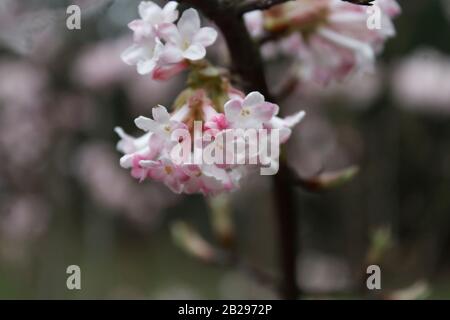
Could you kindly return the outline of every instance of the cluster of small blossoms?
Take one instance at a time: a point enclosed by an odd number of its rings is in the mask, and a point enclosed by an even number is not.
[[[213,28],[200,26],[200,18],[198,12],[193,9],[189,9],[184,12],[176,25],[175,23],[179,15],[177,8],[178,4],[174,1],[170,1],[162,8],[156,4],[150,1],[140,2],[138,9],[140,18],[131,22],[128,26],[134,33],[134,44],[125,51],[122,55],[122,60],[129,65],[136,65],[138,73],[143,75],[150,74],[154,79],[161,80],[165,80],[187,68],[192,61],[198,61],[204,58],[206,54],[206,48],[214,43],[217,37],[217,32]]]
[[[153,78],[164,79],[188,67],[190,70],[186,88],[174,102],[174,111],[170,113],[163,105],[152,108],[152,118],[142,116],[135,119],[135,125],[146,133],[136,138],[125,133],[120,127],[114,129],[121,139],[116,147],[123,153],[120,163],[123,168],[130,169],[133,177],[142,181],[146,179],[162,182],[175,193],[199,193],[210,195],[237,190],[241,179],[253,169],[259,168],[262,174],[275,174],[278,168],[279,145],[286,142],[290,137],[292,128],[301,121],[304,116],[303,110],[286,118],[278,117],[279,107],[275,104],[265,101],[265,97],[258,92],[252,92],[247,95],[233,87],[219,69],[212,66],[205,60],[205,47],[212,44],[218,34],[213,28],[201,28],[198,12],[193,9],[185,10],[175,26],[177,18],[176,3],[170,1],[163,9],[151,2],[142,2],[139,7],[139,12],[142,19],[131,22],[130,27],[134,32],[136,43],[123,54],[125,62],[137,65],[138,72],[142,74],[151,74]],[[204,161],[205,153],[210,155],[213,161]],[[269,147],[266,135],[263,140],[264,133],[271,135]],[[254,136],[247,135],[247,130],[253,130]]]
[[[250,32],[253,36],[273,40],[266,43],[263,47],[263,54],[268,57],[281,53],[292,57],[299,63],[298,76],[304,81],[314,81],[321,84],[326,84],[333,80],[341,80],[354,71],[366,71],[373,68],[375,57],[382,49],[385,40],[395,35],[395,29],[391,20],[400,13],[401,9],[395,0],[376,0],[373,7],[362,6],[337,0],[295,0],[273,7],[266,11],[254,11],[246,14],[245,19]]]
[[[305,116],[303,111],[282,119],[277,116],[279,109],[277,105],[265,101],[264,96],[257,92],[252,92],[246,96],[236,90],[230,93],[230,98],[223,107],[224,112],[218,112],[203,90],[198,89],[189,99],[186,103],[171,114],[167,110],[164,106],[158,106],[152,109],[152,118],[140,116],[135,121],[136,126],[146,132],[143,136],[136,138],[129,136],[120,128],[116,128],[116,132],[121,138],[118,144],[118,149],[125,154],[120,161],[121,166],[131,170],[132,176],[142,181],[148,178],[165,183],[174,193],[202,193],[206,195],[216,194],[234,190],[239,187],[239,181],[244,176],[254,167],[267,166],[269,174],[275,174],[278,168],[278,155],[273,149],[269,155],[265,149],[260,148],[260,139],[247,139],[243,136],[232,134],[238,129],[246,130],[253,129],[259,134],[256,130],[265,129],[270,133],[276,129],[277,135],[276,146],[287,141],[291,134],[291,129]],[[200,150],[209,150],[217,162],[207,163],[202,160],[198,163],[192,160],[196,157],[194,148],[188,142],[189,154],[179,158],[172,156],[176,146],[180,146],[181,138],[191,141],[185,134],[192,132],[194,119],[200,120],[201,140],[194,140],[195,145],[201,145]],[[242,144],[243,154],[235,153],[234,145]],[[232,148],[227,148],[226,141],[230,132],[232,137]],[[242,162],[238,161],[241,156],[245,157]],[[252,154],[251,150],[257,151]]]

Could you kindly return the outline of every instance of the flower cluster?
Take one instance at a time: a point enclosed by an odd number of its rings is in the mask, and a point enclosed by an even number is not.
[[[122,58],[127,64],[136,65],[139,74],[149,74],[155,79],[164,80],[186,69],[190,70],[187,82],[187,88],[175,99],[173,112],[169,113],[165,107],[157,106],[152,109],[152,118],[140,116],[135,121],[136,126],[146,133],[137,138],[128,135],[120,126],[114,129],[121,139],[116,147],[124,154],[120,161],[122,168],[131,169],[132,176],[142,181],[148,178],[166,184],[174,193],[200,193],[208,195],[235,190],[239,185],[239,180],[253,168],[259,168],[262,174],[275,174],[278,169],[279,146],[288,140],[291,134],[291,129],[305,116],[303,111],[286,118],[278,118],[279,107],[275,104],[267,102],[262,94],[254,91],[247,95],[231,86],[229,80],[221,70],[213,66],[205,59],[207,47],[213,44],[217,37],[217,33],[213,28],[200,26],[199,13],[194,9],[186,9],[178,20],[177,2],[168,2],[163,8],[152,2],[141,2],[139,9],[140,19],[132,21],[129,26],[134,33],[134,44],[122,54]],[[270,135],[270,145],[266,135]]]
[[[146,2],[141,2],[139,6],[139,12],[140,18],[129,23],[129,27],[134,33],[134,44],[125,51],[122,55],[122,60],[129,65],[136,65],[138,73],[143,75],[150,74],[154,79],[163,80],[167,79],[185,69],[189,63],[203,59],[207,53],[205,48],[213,44],[217,37],[217,33],[213,28],[207,27],[201,27],[199,14],[195,9],[189,9],[184,12],[176,25],[174,24],[179,15],[176,2],[170,1],[163,8],[150,1]]]
[[[248,13],[245,17],[248,28],[253,36],[265,38],[271,40],[263,48],[263,52],[267,57],[279,53],[294,57],[299,62],[298,75],[304,81],[314,81],[325,85],[332,80],[341,80],[354,71],[364,71],[373,68],[375,55],[380,51],[387,38],[391,37],[396,33],[391,19],[400,13],[400,8],[395,0],[376,0],[373,7],[366,7],[344,2],[340,0],[295,0],[272,8],[266,11],[256,11]]]
[[[131,169],[132,176],[142,181],[147,178],[162,182],[170,188],[174,193],[201,193],[208,195],[235,190],[239,185],[240,180],[252,167],[249,163],[253,163],[256,167],[266,165],[276,171],[278,167],[278,156],[263,157],[262,149],[252,149],[253,140],[237,136],[233,137],[235,143],[241,143],[247,160],[242,162],[234,161],[230,162],[222,161],[215,163],[206,163],[190,161],[196,157],[194,149],[189,147],[189,156],[182,161],[174,159],[172,152],[175,146],[181,142],[177,131],[185,131],[192,132],[194,120],[200,120],[202,137],[194,141],[194,145],[200,145],[204,150],[213,149],[216,157],[219,150],[221,159],[228,159],[228,155],[231,151],[227,149],[224,143],[226,135],[235,129],[265,129],[269,131],[276,129],[279,137],[278,144],[286,142],[291,133],[291,128],[301,121],[304,115],[304,111],[283,119],[277,116],[279,109],[277,105],[265,101],[264,96],[257,92],[252,92],[246,96],[242,93],[235,89],[229,90],[229,99],[222,108],[224,112],[218,112],[212,101],[206,95],[202,89],[195,91],[183,105],[170,115],[164,106],[156,106],[152,111],[153,119],[141,116],[135,120],[135,125],[147,133],[137,139],[129,136],[120,127],[115,130],[121,138],[117,148],[125,154],[120,161],[122,167]],[[256,153],[246,152],[250,150],[256,150]],[[241,154],[233,154],[232,156],[240,157]]]

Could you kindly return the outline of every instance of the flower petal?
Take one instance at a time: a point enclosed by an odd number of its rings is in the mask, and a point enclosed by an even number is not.
[[[155,107],[152,109],[152,113],[153,119],[157,122],[162,124],[167,123],[168,123],[170,119],[170,115],[167,110],[164,106],[158,105],[160,106]]]
[[[158,30],[158,35],[167,42],[173,44],[177,46],[181,46],[182,39],[178,29],[175,25],[171,24],[163,24]]]
[[[134,40],[135,42],[139,42],[143,39],[147,37],[149,37],[153,35],[153,28],[149,24],[144,22],[144,21],[140,19],[138,20],[134,20],[128,24],[128,26],[134,33]]]
[[[158,5],[151,1],[142,1],[139,5],[138,7],[138,11],[141,18],[145,20],[146,19],[148,19],[156,14],[161,12],[162,10]]]
[[[183,52],[176,46],[172,44],[168,43],[164,46],[164,48],[161,54],[161,61],[165,63],[172,64],[180,62],[184,59],[183,56]]]
[[[158,130],[158,126],[159,126],[157,122],[151,119],[146,117],[141,116],[134,120],[137,127],[145,131],[148,131],[155,132]]]
[[[170,1],[164,6],[163,11],[165,19],[165,22],[173,22],[177,20],[179,13],[177,9],[178,3],[175,1]]]
[[[216,40],[217,38],[217,31],[214,29],[210,27],[203,27],[205,28],[201,28],[194,36],[193,39],[193,43],[198,43],[205,47],[212,45]]]
[[[195,44],[192,44],[192,45],[188,47],[188,49],[183,52],[183,57],[189,60],[195,61],[203,59],[206,55],[206,50],[203,46]]]
[[[137,70],[139,74],[143,75],[151,73],[155,68],[156,66],[156,61],[152,59],[148,59],[150,60],[144,60],[138,61],[137,66]]]
[[[300,122],[304,117],[306,113],[303,111],[299,111],[299,112],[287,117],[283,119],[284,123],[284,125],[290,128],[292,128]]]
[[[279,130],[279,134],[280,144],[282,144],[286,142],[290,137],[292,133],[292,129],[285,127],[281,127],[283,128],[277,129],[274,130]]]
[[[267,102],[264,102],[253,107],[252,110],[256,119],[262,122],[267,122],[271,120],[274,116],[274,115],[278,113],[279,109],[278,105]]]
[[[180,33],[183,39],[188,40],[192,40],[194,36],[200,29],[200,18],[198,13],[196,9],[191,8],[185,11],[184,11],[177,25]]]
[[[240,113],[242,109],[242,101],[238,99],[233,99],[229,101],[224,105],[224,110],[227,120],[231,122],[236,121],[239,117]]]
[[[143,59],[144,55],[144,53],[141,46],[134,44],[128,48],[121,54],[121,58],[125,63],[129,65],[133,65],[137,64],[139,60]]]
[[[144,168],[154,168],[160,166],[160,162],[152,160],[141,160],[140,162],[139,160],[139,165]]]
[[[245,98],[243,104],[245,106],[251,106],[263,103],[265,100],[264,96],[260,93],[256,91],[249,93]]]
[[[178,179],[170,177],[170,178],[165,179],[164,183],[168,186],[171,191],[177,194],[179,194],[181,193],[183,189],[183,185]]]

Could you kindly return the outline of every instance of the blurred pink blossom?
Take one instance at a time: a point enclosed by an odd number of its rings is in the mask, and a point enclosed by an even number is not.
[[[86,187],[92,198],[98,203],[111,210],[117,210],[122,212],[132,221],[146,224],[154,222],[158,219],[162,209],[174,203],[173,195],[164,189],[154,185],[146,185],[144,186],[135,184],[126,172],[122,170],[117,163],[115,151],[107,144],[93,142],[82,147],[78,153],[76,171],[81,181]]]
[[[11,104],[25,106],[38,105],[43,96],[43,91],[46,87],[48,78],[46,73],[36,65],[24,60],[9,60],[0,60],[0,102],[6,104]]]
[[[408,110],[427,113],[435,113],[450,114],[450,56],[431,50],[423,50],[417,52],[399,64],[395,70],[392,79],[393,92],[396,99],[400,102],[402,107],[407,108]]]
[[[87,87],[96,89],[101,88],[107,88],[113,85],[121,82],[125,82],[134,75],[134,72],[123,63],[120,58],[120,53],[127,47],[128,37],[101,42],[85,49],[84,50],[75,62],[72,72],[75,79],[83,85]]]
[[[45,201],[37,196],[24,194],[9,199],[0,209],[0,248],[2,256],[10,260],[20,260],[25,257],[27,248],[38,238],[44,234],[47,229],[50,217],[49,209]]]

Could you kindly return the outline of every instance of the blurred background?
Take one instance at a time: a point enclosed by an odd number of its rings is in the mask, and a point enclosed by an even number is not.
[[[275,298],[275,293],[232,268],[209,266],[187,254],[174,244],[170,231],[173,222],[181,220],[193,225],[203,237],[214,243],[208,206],[202,196],[177,196],[161,185],[147,181],[139,185],[120,165],[113,128],[118,125],[135,134],[133,119],[139,115],[148,115],[155,104],[170,105],[183,87],[183,75],[165,83],[153,82],[122,62],[119,55],[131,42],[131,33],[125,25],[137,16],[137,0],[64,1],[60,0],[0,0],[0,298],[139,298],[162,299],[185,298]],[[446,0],[406,0],[400,2],[404,13],[395,20],[398,36],[388,42],[375,73],[323,89],[312,87],[297,93],[281,105],[291,110],[306,109],[308,117],[296,130],[289,144],[289,160],[302,175],[310,176],[322,170],[337,170],[356,164],[361,168],[358,176],[344,187],[317,196],[298,190],[300,244],[298,273],[301,285],[313,297],[362,297],[368,294],[365,288],[366,266],[375,262],[382,268],[382,296],[393,298],[450,298],[450,100],[450,3]],[[239,253],[256,265],[275,274],[278,270],[270,178],[253,175],[246,180],[240,191],[230,195]],[[82,290],[69,291],[66,287],[66,267],[73,264],[80,265],[82,273]],[[82,29],[69,31],[66,27],[66,7],[77,3],[82,9]],[[219,42],[211,53],[212,59],[227,64],[225,45]]]

